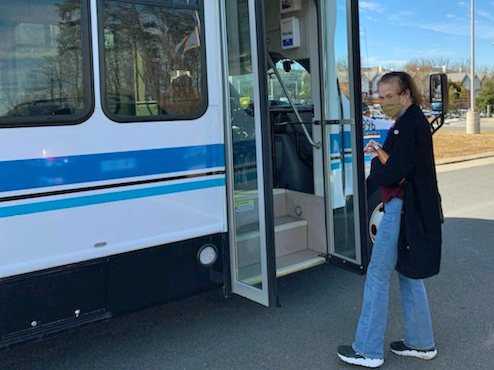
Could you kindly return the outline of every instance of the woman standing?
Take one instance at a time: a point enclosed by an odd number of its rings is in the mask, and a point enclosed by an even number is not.
[[[392,72],[383,76],[378,85],[382,110],[388,116],[397,119],[389,132],[383,147],[371,140],[364,150],[373,157],[369,179],[380,186],[385,212],[376,237],[366,278],[362,307],[354,342],[351,346],[339,346],[337,355],[345,362],[366,367],[380,367],[384,362],[384,335],[386,327],[390,279],[393,268],[398,271],[406,331],[404,339],[390,344],[391,351],[396,354],[429,360],[437,356],[426,290],[422,279],[437,274],[439,270],[441,247],[441,224],[442,216],[437,185],[430,125],[420,109],[421,98],[410,75],[403,72]]]

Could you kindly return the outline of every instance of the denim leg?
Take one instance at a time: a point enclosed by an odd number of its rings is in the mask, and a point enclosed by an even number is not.
[[[390,276],[396,265],[397,255],[397,246],[400,226],[401,212],[403,201],[397,198],[393,198],[385,204],[385,212],[378,231],[372,252],[371,259],[367,273],[361,312],[353,345],[353,349],[358,353],[371,358],[384,358],[384,334],[386,329],[389,294]]]
[[[417,349],[429,349],[435,347],[431,318],[427,295],[423,280],[419,279],[411,279],[399,274],[399,278],[404,318],[406,327],[406,335],[403,342],[409,347]]]

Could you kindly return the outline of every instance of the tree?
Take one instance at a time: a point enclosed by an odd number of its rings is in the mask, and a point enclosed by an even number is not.
[[[460,82],[454,82],[449,79],[449,111],[451,112],[458,113],[459,109],[467,108],[468,103],[468,89]]]
[[[311,101],[311,95],[312,97],[311,88],[311,81],[310,74],[308,73],[304,73],[303,76],[302,85],[300,94],[300,98],[305,102],[307,101]]]
[[[494,77],[490,77],[485,80],[480,90],[476,99],[476,106],[478,111],[482,112],[486,110],[487,105],[491,105],[491,107],[494,107]]]
[[[458,107],[457,100],[459,96],[459,92],[458,92],[453,84],[449,80],[449,104],[448,111],[453,113],[457,113],[458,111]]]
[[[470,71],[470,59],[468,59],[462,58],[450,64],[450,68],[455,71],[462,72],[466,73]]]

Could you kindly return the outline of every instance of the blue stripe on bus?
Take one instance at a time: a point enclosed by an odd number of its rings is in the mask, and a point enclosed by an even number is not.
[[[177,184],[165,185],[156,187],[123,191],[85,196],[26,204],[3,207],[0,208],[0,218],[58,210],[113,202],[143,198],[148,197],[210,188],[224,186],[225,184],[225,178],[218,178]]]
[[[108,180],[142,176],[163,174],[220,167],[225,165],[223,144],[206,145],[134,151],[69,156],[7,161],[0,162],[0,191],[12,191]]]
[[[346,130],[344,132],[343,139],[343,143],[342,140],[341,133],[330,133],[330,142],[331,154],[334,154],[339,152],[341,148],[351,148],[351,132]]]
[[[341,159],[331,160],[331,170],[336,170],[341,168]],[[345,164],[352,164],[352,159],[353,159],[351,155],[345,157]]]

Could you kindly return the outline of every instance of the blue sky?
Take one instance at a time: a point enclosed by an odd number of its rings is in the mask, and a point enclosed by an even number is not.
[[[415,0],[411,1],[391,0],[371,0],[367,1],[359,1],[362,67],[377,66],[400,68],[410,59],[435,59],[442,58],[447,59],[452,63],[462,61],[467,61],[470,57],[470,29],[471,25],[470,10],[470,0],[463,1],[447,0]],[[494,0],[475,0],[475,67],[485,66],[494,69]]]

